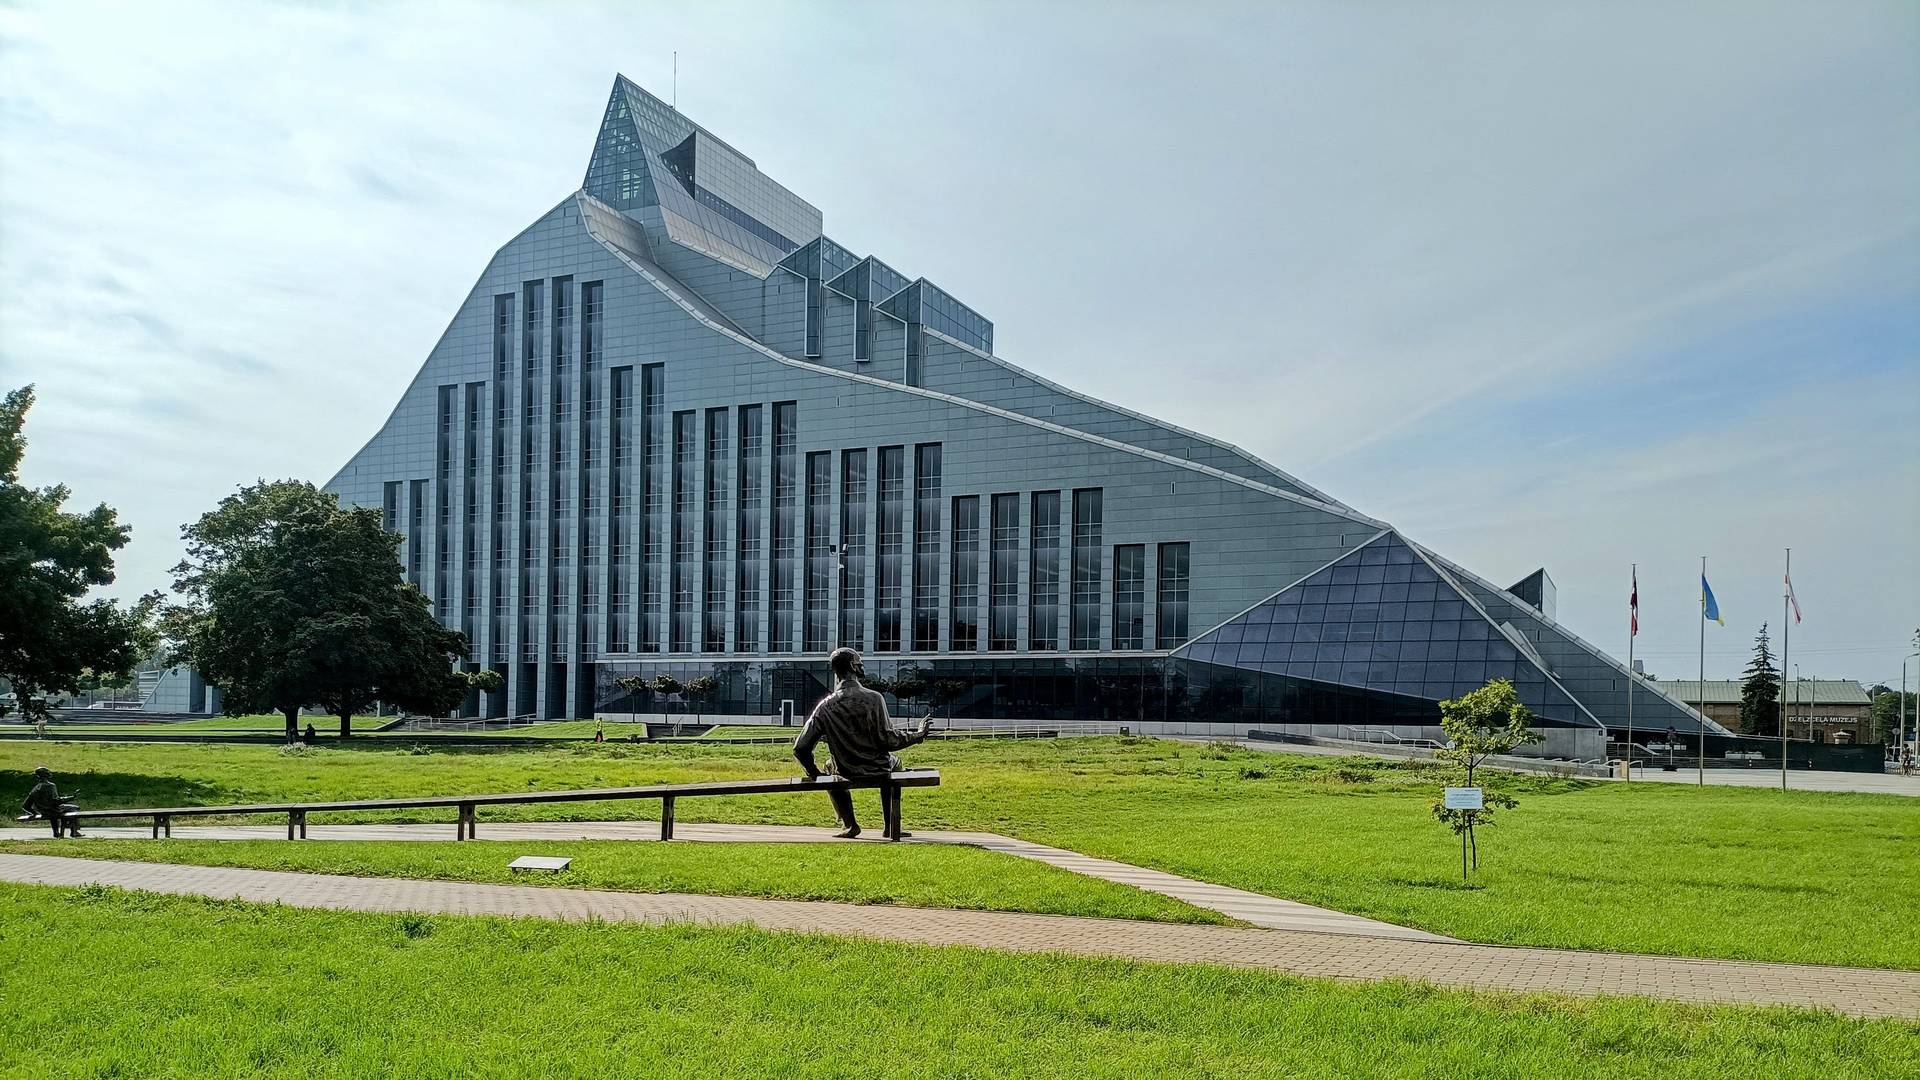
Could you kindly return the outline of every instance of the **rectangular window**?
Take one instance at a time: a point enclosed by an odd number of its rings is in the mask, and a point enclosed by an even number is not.
[[[842,450],[840,550],[841,599],[841,644],[859,650],[866,649],[865,638],[869,513],[868,452],[864,449]]]
[[[589,377],[597,372],[602,362],[603,283],[598,281],[583,283],[581,287],[581,351],[583,370]]]
[[[1070,647],[1075,650],[1098,650],[1100,641],[1100,609],[1102,596],[1101,563],[1103,551],[1103,493],[1101,488],[1074,490],[1073,501],[1070,596]]]
[[[1117,545],[1114,550],[1113,619],[1113,647],[1117,650],[1135,650],[1144,648],[1144,622],[1146,573],[1144,545]]]
[[[389,532],[400,532],[399,509],[399,496],[401,483],[397,481],[384,483],[383,498],[383,528]]]
[[[902,594],[904,573],[905,527],[905,448],[900,446],[878,448],[878,526],[876,584],[876,651],[897,651],[901,650]]]
[[[730,450],[728,408],[716,407],[705,410],[705,490],[704,519],[705,535],[702,648],[705,652],[722,653],[726,648],[727,616],[727,584],[725,571],[731,544],[727,535],[728,473]]]
[[[640,470],[642,515],[640,526],[639,611],[639,651],[654,652],[661,650],[661,617],[664,599],[668,518],[666,501],[669,489],[668,430],[664,390],[664,364],[649,364],[642,367],[641,384]]]
[[[773,508],[771,532],[770,615],[769,652],[789,652],[793,650],[798,593],[801,465],[797,447],[797,405],[793,402],[778,402],[773,405]]]
[[[698,474],[700,459],[695,411],[679,411],[672,415],[673,460],[672,465],[671,579],[671,602],[669,648],[677,653],[693,651],[698,617],[696,594],[698,565],[695,541],[698,507]]]
[[[940,576],[942,567],[943,511],[942,480],[942,446],[938,442],[915,446],[914,513],[913,645],[914,651],[938,651],[940,635]]]
[[[764,433],[764,405],[751,404],[739,406],[739,428],[737,484],[738,504],[736,539],[736,652],[758,652],[764,648],[761,607],[762,557],[762,516],[765,508],[764,481],[765,458]]]
[[[811,653],[828,650],[833,620],[830,590],[835,562],[832,551],[832,469],[830,452],[823,451],[806,454],[805,575],[803,625],[803,647]]]
[[[1020,525],[1020,496],[1015,493],[992,495],[989,580],[989,650],[1012,651],[1018,647],[1018,624]]]
[[[980,527],[980,501],[978,495],[957,497],[952,502],[952,543],[950,649],[957,653],[978,650]]]
[[[1183,643],[1188,635],[1190,552],[1189,543],[1160,543],[1157,584],[1156,648],[1173,649]]]
[[[1030,528],[1029,649],[1038,651],[1057,650],[1059,646],[1061,543],[1061,500],[1059,491],[1032,492]]]

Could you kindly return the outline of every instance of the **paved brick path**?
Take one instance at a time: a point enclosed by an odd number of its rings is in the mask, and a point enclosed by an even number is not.
[[[1410,979],[1447,987],[1586,995],[1630,995],[1699,1003],[1777,1004],[1824,1008],[1851,1015],[1920,1018],[1920,973],[1673,958],[1100,919],[666,894],[640,894],[522,886],[368,878],[24,855],[0,855],[0,881],[71,886],[98,882],[134,889],[341,910],[466,915],[498,915],[646,923],[689,922],[854,936],[901,942],[1226,965],[1345,980]]]
[[[1255,927],[1431,941],[1453,940],[1424,931],[1109,860],[991,833],[973,832],[916,831],[908,842],[976,846],[1156,893],[1224,914]],[[595,839],[635,841],[658,841],[658,823],[630,820],[626,822],[506,822],[481,824],[476,839],[502,841]],[[794,826],[679,823],[675,829],[678,840],[701,842],[837,843],[830,829]],[[398,824],[394,825],[310,825],[309,840],[382,840],[449,841],[449,825]],[[283,839],[284,826],[224,826],[183,826],[173,830],[176,839]],[[95,827],[87,829],[88,835],[103,838],[148,838],[148,828]],[[46,839],[49,833],[43,830],[0,829],[0,839]]]

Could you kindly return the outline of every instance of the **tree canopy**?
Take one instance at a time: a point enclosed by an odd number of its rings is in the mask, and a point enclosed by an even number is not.
[[[1773,737],[1779,734],[1780,708],[1780,674],[1774,668],[1767,623],[1763,623],[1755,639],[1754,654],[1743,675],[1740,705],[1740,727],[1743,732],[1756,736]]]
[[[103,504],[81,514],[62,509],[71,492],[63,485],[35,489],[20,482],[19,469],[25,453],[24,421],[36,398],[32,386],[16,389],[0,400],[0,676],[16,694],[24,714],[41,712],[47,695],[76,692],[85,684],[121,685],[154,642],[153,616],[160,599],[155,593],[126,606],[106,599],[84,600],[90,589],[114,583],[114,554],[128,542],[131,530],[118,522],[115,510]]]
[[[182,531],[188,555],[175,569],[175,588],[187,601],[170,616],[169,628],[180,653],[221,689],[223,705],[230,714],[269,710],[282,713],[293,739],[299,708],[315,704],[342,718],[341,735],[351,734],[350,718],[381,700],[412,712],[436,714],[453,709],[466,696],[471,682],[451,666],[468,652],[464,635],[439,625],[425,596],[402,576],[399,535],[385,531],[378,509],[341,507],[336,497],[302,481],[277,481],[247,486]]]

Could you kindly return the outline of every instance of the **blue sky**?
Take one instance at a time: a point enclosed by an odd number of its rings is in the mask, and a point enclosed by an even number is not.
[[[614,71],[668,95],[678,49],[680,106],[823,210],[831,236],[945,287],[994,319],[1001,354],[1052,379],[1238,443],[1499,582],[1546,564],[1559,586],[1562,622],[1623,653],[1627,566],[1640,564],[1643,657],[1669,678],[1695,670],[1697,558],[1704,553],[1728,626],[1709,628],[1708,673],[1732,675],[1761,620],[1779,621],[1781,550],[1790,545],[1806,620],[1793,635],[1802,673],[1896,681],[1920,608],[1920,7],[1909,4],[821,5],[100,5],[73,1],[0,8],[0,384],[38,383],[28,476],[119,507],[136,532],[116,592],[159,587],[178,554],[177,529],[237,485],[265,475],[325,479],[377,428],[494,249],[577,187]]]

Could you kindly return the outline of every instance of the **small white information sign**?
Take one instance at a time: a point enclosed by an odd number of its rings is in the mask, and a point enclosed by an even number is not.
[[[536,870],[552,871],[556,872],[564,870],[570,865],[571,859],[566,857],[528,856],[521,856],[512,861],[508,866],[515,871]]]
[[[1478,787],[1449,787],[1444,789],[1443,796],[1444,808],[1451,810],[1484,810],[1483,789]]]

